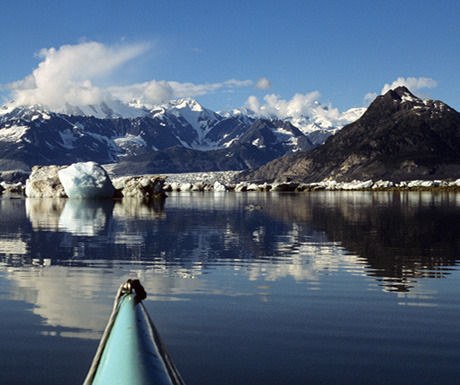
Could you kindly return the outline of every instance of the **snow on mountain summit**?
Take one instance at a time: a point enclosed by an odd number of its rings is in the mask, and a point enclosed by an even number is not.
[[[74,106],[67,103],[64,110],[58,111],[54,111],[56,112],[70,115],[81,116],[91,116],[102,119],[111,118],[135,118],[145,116],[148,112],[143,108],[134,107],[115,99],[102,102],[96,105],[86,105]]]
[[[50,109],[45,106],[22,106],[14,101],[5,104],[0,110],[0,116],[7,114],[18,108],[25,108],[75,116],[95,117],[100,119],[117,118],[138,118],[146,116],[159,117],[165,114],[170,114],[179,119],[183,119],[196,130],[199,143],[214,125],[221,120],[233,117],[247,117],[254,120],[259,118],[278,119],[289,122],[301,130],[304,134],[308,135],[315,131],[321,130],[330,134],[335,132],[335,130],[358,119],[364,112],[366,108],[353,108],[341,113],[336,109],[329,109],[317,102],[305,111],[289,110],[278,108],[270,108],[263,106],[257,111],[252,110],[246,106],[232,110],[215,112],[205,108],[192,98],[184,98],[157,105],[146,105],[137,100],[132,100],[128,104],[116,99],[107,100],[97,104],[85,105],[72,105],[68,103],[57,110]]]
[[[42,105],[33,105],[25,106],[13,100],[5,104],[0,110],[0,116],[8,114],[15,110],[25,110],[46,111],[50,113],[65,114],[63,115],[93,117],[101,119],[112,118],[135,118],[145,116],[149,112],[144,109],[146,108],[132,106],[115,99],[108,101],[104,101],[97,104],[81,105],[74,105],[67,103],[62,107],[55,109]]]
[[[226,117],[245,116],[255,119],[259,118],[278,119],[283,121],[287,121],[297,128],[304,134],[311,137],[314,143],[321,144],[329,135],[334,134],[337,130],[361,117],[367,108],[352,108],[344,112],[334,109],[330,109],[322,105],[318,101],[307,109],[307,111],[291,110],[287,108],[282,108],[270,106],[262,106],[258,111],[254,111],[247,107],[243,107],[228,111],[220,111],[219,114]]]
[[[80,148],[91,149],[100,154],[104,146],[107,150],[105,157],[114,160],[121,157],[138,155],[152,151],[161,151],[167,148],[180,147],[196,150],[216,150],[238,145],[270,143],[274,150],[273,154],[280,156],[287,152],[304,151],[312,146],[319,146],[332,134],[342,127],[358,118],[365,109],[354,109],[341,113],[336,109],[329,110],[318,103],[314,104],[302,113],[293,109],[291,114],[287,115],[275,109],[268,111],[262,108],[255,112],[246,107],[231,111],[215,112],[205,108],[194,99],[184,98],[157,105],[146,105],[137,99],[126,103],[114,99],[94,105],[85,105],[75,106],[68,103],[58,111],[54,111],[42,105],[22,106],[13,101],[4,105],[0,110],[0,131],[3,130],[5,141],[27,136],[29,142],[38,130],[45,139],[45,147],[63,148],[68,152],[78,147],[80,142],[85,144]],[[13,132],[12,128],[28,126],[31,130],[24,129]],[[253,127],[258,120],[267,121],[266,125],[258,123]],[[252,135],[245,135],[250,130]]]
[[[209,128],[207,122],[214,122],[219,120],[220,118],[216,113],[201,106],[196,100],[192,99],[181,99],[177,100],[172,100],[166,105],[166,109],[175,115],[184,117],[190,124],[196,128],[205,129]]]

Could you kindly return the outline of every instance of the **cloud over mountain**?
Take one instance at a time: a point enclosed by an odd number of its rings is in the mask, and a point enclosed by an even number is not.
[[[433,88],[437,86],[437,82],[430,78],[422,77],[418,78],[412,77],[405,78],[399,77],[390,84],[385,84],[381,92],[381,96],[385,94],[390,90],[402,86],[412,90],[414,93],[421,89],[428,88]]]
[[[86,105],[97,104],[112,98],[106,90],[96,86],[92,82],[111,73],[128,61],[140,55],[148,49],[148,45],[144,44],[123,45],[115,47],[109,47],[97,42],[85,42],[77,45],[65,45],[58,48],[42,49],[38,55],[43,60],[33,72],[24,79],[8,85],[12,97],[18,105],[25,105],[42,104],[54,110],[60,110],[68,103],[74,105]]]
[[[251,80],[241,80],[232,79],[218,83],[195,84],[190,82],[182,83],[174,81],[152,80],[141,83],[125,86],[115,86],[104,88],[97,85],[100,79],[106,78],[126,63],[138,57],[151,49],[150,45],[145,43],[133,44],[124,44],[117,46],[109,46],[96,42],[85,42],[75,45],[65,45],[58,48],[42,49],[37,56],[43,59],[32,73],[21,80],[6,85],[17,105],[28,105],[41,104],[57,112],[66,110],[68,104],[73,106],[86,105],[95,105],[117,99],[126,102],[136,99],[142,103],[149,104],[157,104],[167,102],[173,98],[194,97],[218,91],[230,91],[236,88],[251,86],[255,83]]]
[[[118,85],[114,81],[119,70],[127,63],[151,52],[154,47],[149,43],[139,43],[135,44],[123,43],[111,46],[92,41],[41,50],[37,55],[41,60],[36,69],[23,79],[3,86],[8,88],[16,106],[23,106],[39,104],[55,112],[67,113],[86,106],[85,113],[91,110],[92,106],[107,105],[113,108],[121,102],[130,104],[134,99],[138,105],[152,106],[166,103],[173,99],[182,98],[194,98],[208,94],[231,93],[246,87],[266,91],[271,88],[271,81],[263,76],[255,80],[239,80],[234,78],[220,82],[208,82],[200,84],[170,80],[159,80],[153,79],[134,84]],[[246,107],[261,117],[276,117],[281,119],[290,118],[293,123],[303,120],[302,124],[307,124],[304,117],[315,115],[317,120],[310,123],[322,126],[321,120],[340,119],[341,113],[338,109],[318,102],[320,95],[318,91],[304,94],[297,93],[289,100],[283,100],[275,93],[264,95],[263,100],[251,95],[246,102]],[[437,86],[437,82],[430,78],[400,77],[391,83],[383,85],[382,94],[388,90],[400,86],[408,86],[415,94],[418,90]],[[365,100],[373,100],[378,94],[370,93],[365,96]],[[113,85],[107,87],[110,80]]]
[[[318,116],[322,116],[334,119],[338,119],[341,114],[338,109],[327,106],[321,105],[318,101],[321,95],[318,91],[314,91],[306,94],[296,94],[289,100],[280,99],[280,96],[275,94],[269,94],[264,97],[262,103],[256,96],[250,96],[246,103],[246,107],[257,115],[265,117],[277,117],[281,119],[288,118],[300,119],[304,117],[313,115]]]
[[[403,77],[399,77],[390,84],[385,84],[382,89],[380,95],[384,95],[390,90],[395,89],[402,86],[412,90],[413,93],[420,96],[418,91],[421,89],[437,87],[437,83],[434,79],[423,77],[417,78],[413,77],[409,77],[405,78]],[[371,92],[366,94],[364,98],[365,103],[369,103],[376,98],[379,94]]]

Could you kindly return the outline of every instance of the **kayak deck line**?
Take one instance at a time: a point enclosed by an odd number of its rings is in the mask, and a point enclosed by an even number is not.
[[[113,310],[86,378],[83,385],[115,385],[119,384],[126,385],[142,385],[146,384],[159,385],[185,385],[162,340],[155,326],[142,302],[146,297],[146,293],[138,280],[128,280],[125,284],[121,285],[115,299]]]

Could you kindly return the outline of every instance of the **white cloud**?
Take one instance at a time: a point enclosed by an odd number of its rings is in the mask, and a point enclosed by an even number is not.
[[[250,80],[246,80],[242,81],[234,79],[231,79],[224,82],[218,83],[192,84],[194,83],[180,83],[172,81],[168,82],[174,91],[174,97],[194,97],[211,93],[217,91],[217,90],[230,91],[236,88],[249,86],[254,83]]]
[[[378,95],[377,93],[370,93],[372,92],[368,93],[364,96],[364,103],[367,104],[368,104],[374,100]]]
[[[261,105],[259,99],[255,96],[251,96],[247,99],[246,103],[246,107],[250,110],[253,111],[257,114],[260,114],[261,109]]]
[[[245,106],[252,111],[259,115],[267,117],[277,117],[282,119],[287,118],[299,119],[306,116],[322,116],[334,119],[338,119],[341,115],[338,109],[323,105],[318,102],[321,94],[317,91],[305,94],[296,94],[289,100],[280,99],[280,95],[272,94],[266,95],[263,99],[265,103],[262,104],[258,98],[254,96],[250,96],[247,100]]]
[[[121,87],[111,87],[107,90],[116,98],[127,103],[134,99],[141,103],[149,105],[161,104],[170,100],[174,96],[174,91],[169,82],[152,80],[148,82]]]
[[[231,92],[238,87],[248,87],[255,83],[251,80],[241,80],[232,79],[219,83],[196,84],[192,83],[180,83],[175,81],[153,80],[133,85],[102,88],[96,85],[100,79],[106,78],[127,62],[143,54],[151,47],[147,44],[126,44],[112,47],[96,42],[85,42],[75,45],[64,45],[57,49],[53,48],[41,50],[38,55],[42,60],[33,72],[22,80],[5,85],[10,91],[10,97],[15,100],[16,105],[26,105],[41,104],[54,111],[66,111],[66,104],[77,106],[97,105],[102,102],[108,102],[117,99],[127,102],[135,99],[145,104],[160,104],[173,98],[194,97],[218,91],[225,92]]]
[[[134,99],[143,104],[150,105],[160,104],[168,101],[174,98],[193,98],[199,96],[204,95],[218,91],[226,92],[230,92],[236,88],[249,86],[254,83],[250,80],[241,81],[232,79],[227,81],[219,83],[215,83],[195,84],[190,82],[182,83],[174,81],[158,81],[154,80],[147,82],[124,87],[112,87],[108,89],[115,97],[123,101],[128,102]]]
[[[267,90],[271,88],[271,81],[263,77],[258,79],[254,86],[254,88],[261,90]]]
[[[143,53],[148,49],[148,45],[144,44],[123,45],[115,47],[109,47],[97,42],[86,42],[76,45],[65,45],[57,49],[53,48],[40,50],[38,56],[43,59],[33,73],[22,80],[7,85],[11,92],[11,96],[19,105],[42,104],[54,110],[60,110],[65,108],[65,104],[80,105],[96,104],[111,99],[111,95],[106,91],[92,84],[93,80],[104,77],[111,73],[125,63]]]
[[[380,94],[384,94],[390,90],[396,88],[400,86],[404,86],[408,88],[412,92],[416,92],[421,89],[426,88],[433,88],[437,86],[437,82],[431,78],[419,77],[421,78],[410,77],[406,78],[400,77],[394,81],[390,84],[385,84]]]

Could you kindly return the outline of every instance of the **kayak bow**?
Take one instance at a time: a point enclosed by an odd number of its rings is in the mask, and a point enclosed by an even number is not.
[[[156,385],[185,385],[168,353],[159,335],[142,302],[146,295],[143,288],[138,280],[130,280],[121,286],[116,297],[113,311],[88,374],[83,385],[143,385],[147,384]]]

